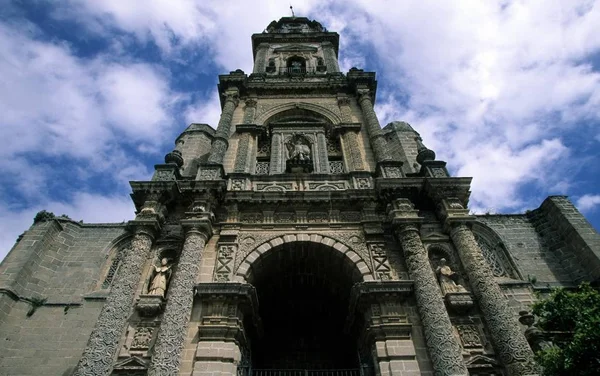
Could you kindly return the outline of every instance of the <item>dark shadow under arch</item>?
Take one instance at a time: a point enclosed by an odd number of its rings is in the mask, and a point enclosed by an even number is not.
[[[263,254],[253,262],[246,280],[256,287],[264,333],[263,338],[251,338],[252,348],[252,366],[256,369],[345,369],[358,367],[357,348],[357,340],[353,335],[343,332],[348,312],[351,287],[356,283],[364,280],[361,272],[353,261],[332,247],[319,243],[297,241],[278,245]]]

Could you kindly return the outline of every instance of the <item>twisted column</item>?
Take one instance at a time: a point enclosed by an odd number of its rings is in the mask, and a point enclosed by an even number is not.
[[[489,328],[492,341],[501,361],[506,368],[510,376],[534,375],[538,373],[533,360],[533,353],[520,329],[516,318],[508,304],[506,298],[495,281],[493,274],[488,264],[485,260],[471,230],[464,224],[456,224],[451,230],[450,235],[456,247],[469,279],[472,288]]]
[[[108,375],[112,369],[114,355],[118,348],[120,338],[126,327],[133,305],[134,297],[144,263],[151,249],[154,238],[153,229],[145,227],[137,227],[129,249],[125,254],[121,265],[112,285],[110,294],[106,300],[82,357],[79,362],[74,375],[79,376],[95,376]]]
[[[269,44],[267,43],[262,43],[258,46],[254,63],[254,68],[253,73],[265,73],[267,54],[269,48]]]
[[[376,162],[391,160],[391,158],[387,150],[387,143],[382,133],[380,124],[374,110],[371,96],[369,90],[359,90],[359,103],[365,119],[370,142],[372,148],[375,156]]]
[[[233,113],[239,102],[237,90],[225,93],[225,103],[223,109],[211,147],[208,163],[217,164],[221,164],[228,147],[228,140],[232,121]]]
[[[327,72],[330,73],[339,72],[338,59],[337,59],[333,44],[330,42],[323,42],[322,44],[323,52],[325,63],[327,67]]]
[[[175,273],[169,287],[166,305],[153,353],[152,361],[148,372],[148,376],[155,376],[178,375],[181,361],[181,354],[187,333],[187,327],[192,309],[194,293],[193,289],[199,269],[203,249],[209,236],[206,228],[194,223],[187,227],[185,240]]]
[[[435,375],[445,375],[449,376],[468,375],[461,352],[461,347],[454,334],[451,322],[444,304],[442,295],[434,273],[430,265],[427,253],[421,241],[418,228],[415,224],[402,224],[396,227],[396,234],[401,244],[411,280],[414,280],[414,287],[417,304],[424,331],[427,348],[435,371]]]

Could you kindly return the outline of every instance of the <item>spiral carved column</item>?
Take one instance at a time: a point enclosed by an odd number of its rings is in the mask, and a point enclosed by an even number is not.
[[[113,364],[113,356],[117,350],[121,336],[126,327],[133,305],[133,300],[144,263],[152,247],[154,236],[154,227],[137,227],[129,249],[125,254],[121,265],[112,285],[110,294],[106,300],[82,357],[79,362],[74,375],[81,376],[96,376],[107,375],[111,372]]]
[[[230,130],[234,111],[238,104],[238,92],[236,90],[225,93],[225,102],[221,116],[217,128],[216,134],[211,146],[210,154],[208,160],[209,163],[217,164],[221,164],[228,147],[227,139],[229,138]]]
[[[479,303],[480,308],[483,313],[489,328],[492,341],[501,361],[506,368],[510,376],[518,376],[538,374],[533,358],[533,353],[520,329],[517,319],[508,304],[504,295],[495,281],[492,271],[484,258],[471,230],[465,224],[461,223],[453,226],[450,232],[452,238],[469,279],[473,291]]]
[[[414,282],[415,295],[420,316],[423,326],[427,348],[435,371],[435,375],[454,376],[462,375],[467,376],[468,372],[461,353],[461,347],[454,334],[451,322],[444,304],[442,295],[434,273],[430,265],[427,253],[421,241],[417,225],[411,224],[401,224],[396,226],[396,233],[403,250],[410,277]]]
[[[187,333],[187,325],[191,314],[194,294],[193,288],[195,284],[199,269],[203,249],[207,240],[210,235],[205,226],[187,223],[186,235],[181,254],[177,265],[177,269],[170,284],[167,296],[167,302],[158,334],[156,344],[154,348],[152,360],[148,373],[149,376],[168,375],[178,375],[181,361],[181,354]]]
[[[359,103],[366,122],[371,146],[375,155],[376,162],[386,161],[391,159],[387,149],[387,143],[382,133],[380,124],[373,107],[372,99],[369,90],[361,90],[359,93]]]

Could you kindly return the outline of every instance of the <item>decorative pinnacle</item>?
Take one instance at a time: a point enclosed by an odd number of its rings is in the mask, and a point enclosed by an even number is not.
[[[290,5],[290,9],[292,14],[292,17],[295,17],[294,10],[293,12],[293,7],[294,6]]]

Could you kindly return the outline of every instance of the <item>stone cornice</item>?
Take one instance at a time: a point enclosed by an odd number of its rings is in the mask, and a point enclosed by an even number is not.
[[[313,32],[309,33],[270,33],[252,34],[252,42],[253,58],[256,58],[257,49],[260,44],[265,43],[271,44],[276,43],[317,43],[328,42],[332,43],[337,58],[339,47],[339,34],[335,32]]]

